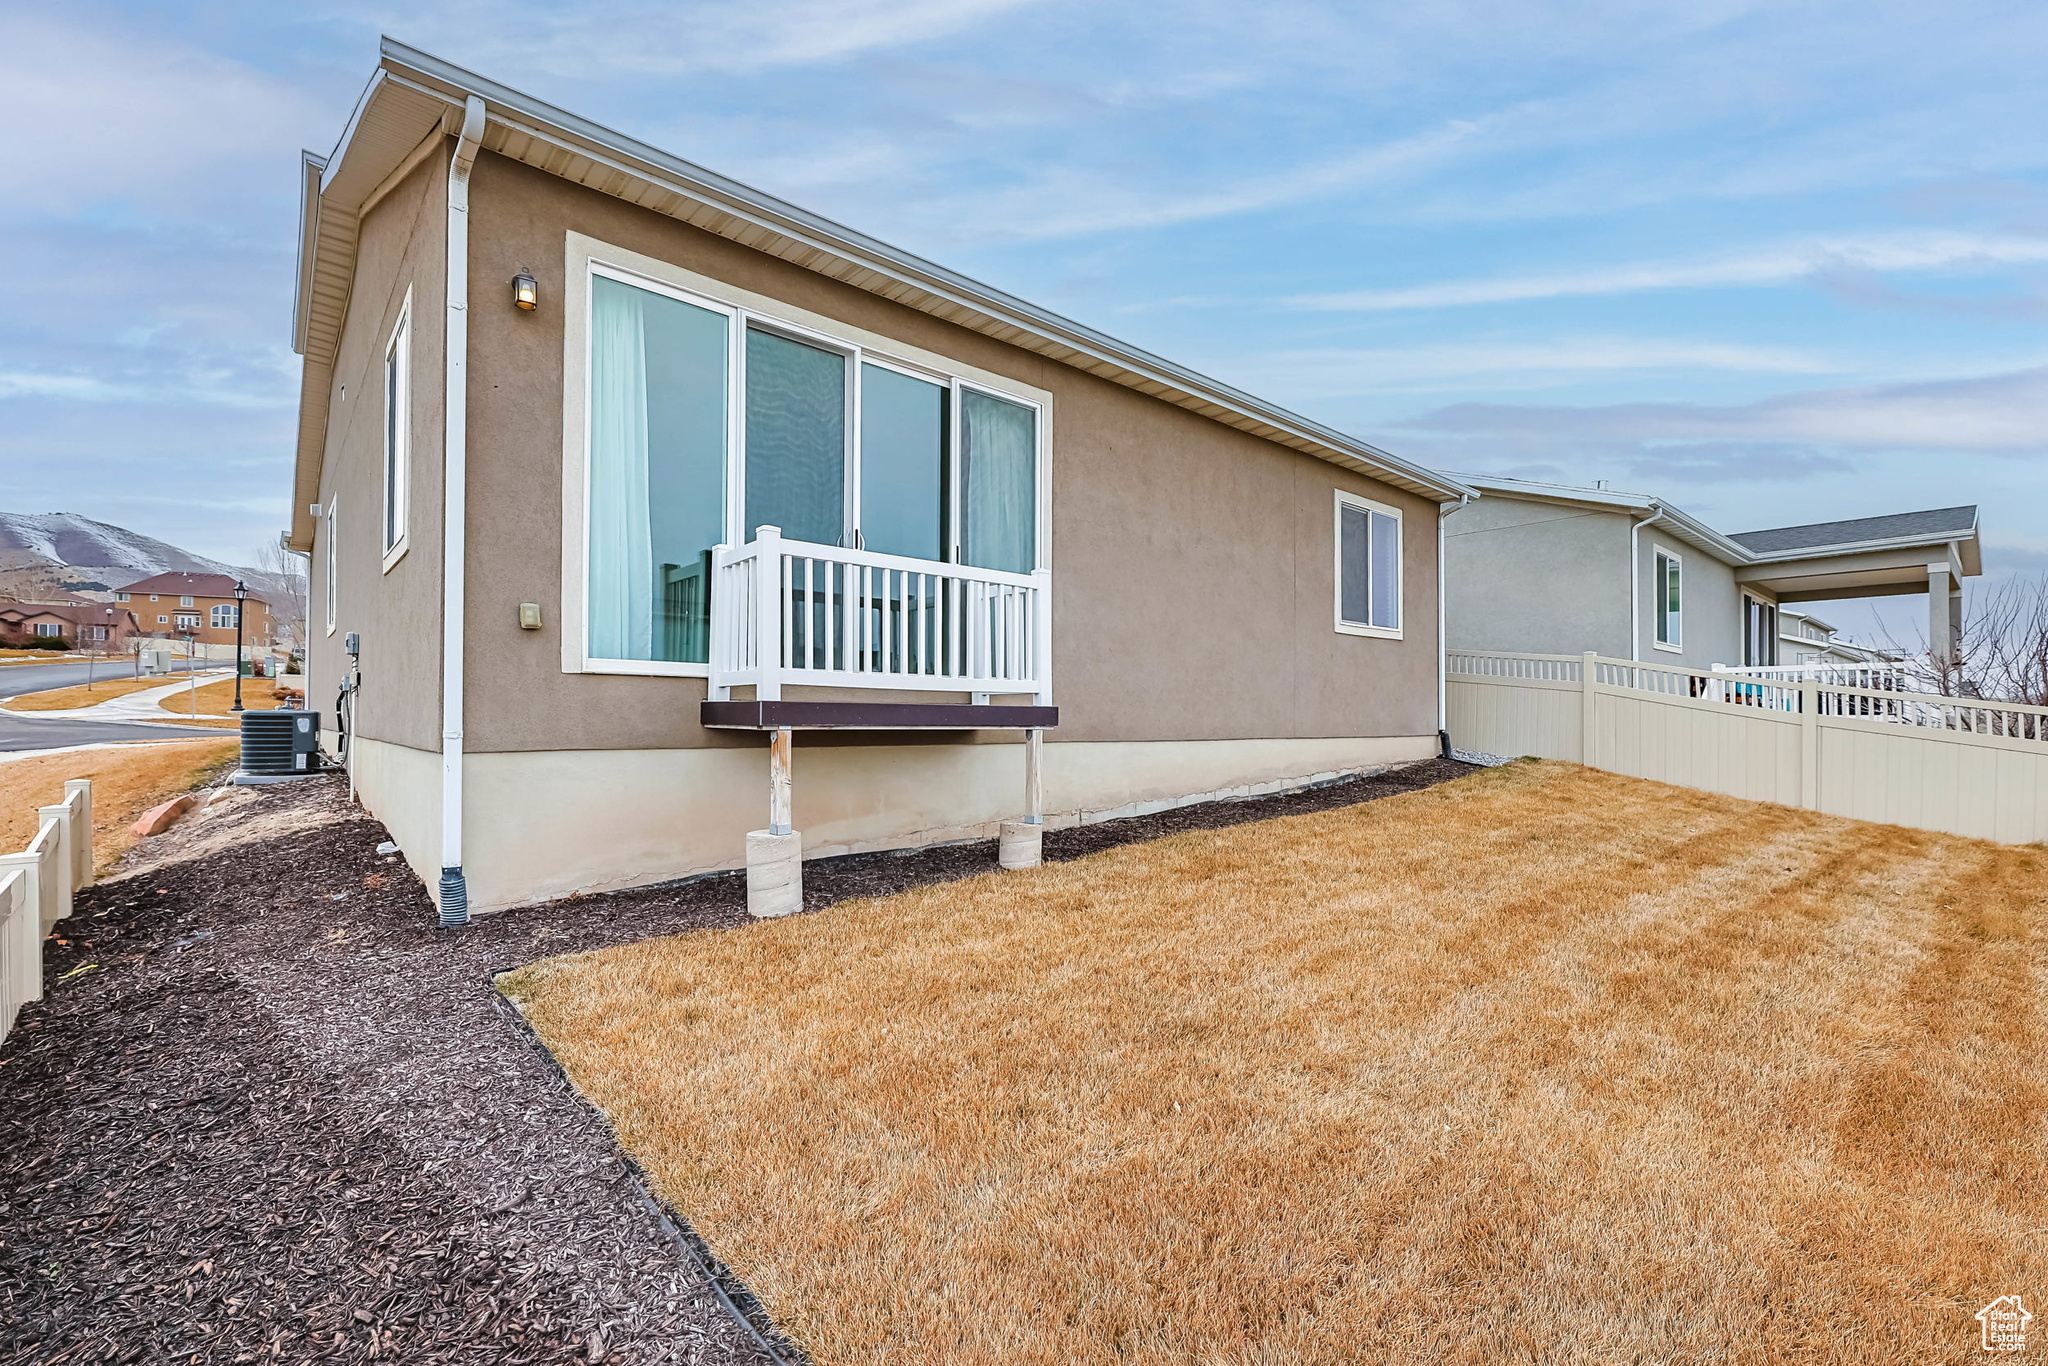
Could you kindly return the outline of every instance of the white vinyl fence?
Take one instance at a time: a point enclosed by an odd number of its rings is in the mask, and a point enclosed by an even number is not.
[[[1472,752],[1562,759],[1632,776],[1875,821],[2014,843],[2048,840],[2048,708],[1834,684],[1811,679],[1774,681],[1721,672],[1583,656],[1453,652],[1447,658],[1447,727],[1454,746]]]
[[[37,832],[23,852],[0,855],[0,1041],[9,1033],[22,1005],[42,996],[42,943],[57,920],[71,916],[75,891],[91,885],[93,865],[91,781],[66,781],[64,802],[38,809]]]

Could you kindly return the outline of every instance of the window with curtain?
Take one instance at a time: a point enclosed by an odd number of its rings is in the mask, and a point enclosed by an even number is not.
[[[1356,634],[1399,634],[1401,627],[1401,518],[1398,510],[1338,491],[1337,498],[1337,622],[1339,631]]]
[[[1036,409],[964,387],[960,392],[961,562],[978,567],[1026,573],[1036,568]]]
[[[701,664],[709,661],[710,560],[717,544],[751,541],[759,525],[775,525],[790,540],[1027,573],[1037,566],[1038,408],[894,358],[868,357],[856,341],[820,340],[789,321],[758,315],[593,262],[590,273],[586,438],[585,659],[596,663]]]
[[[846,529],[847,402],[848,360],[843,354],[760,329],[749,329],[746,336],[745,539],[751,540],[760,525],[776,525],[785,537],[827,545],[840,545]]]
[[[1680,556],[1658,548],[1654,558],[1655,610],[1656,642],[1676,648],[1682,645],[1682,589]]]
[[[724,314],[596,274],[591,281],[587,622],[589,655],[597,659],[699,663],[707,661],[711,549],[723,540],[729,320]]]

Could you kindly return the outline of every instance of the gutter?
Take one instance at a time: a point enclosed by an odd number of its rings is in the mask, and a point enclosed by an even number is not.
[[[1640,649],[1640,578],[1639,533],[1642,528],[1664,520],[1667,511],[1659,504],[1651,504],[1655,510],[1651,516],[1632,522],[1630,530],[1630,555],[1631,609],[1630,616],[1631,650],[1630,657],[1632,662],[1641,662]]]
[[[1437,600],[1438,604],[1437,633],[1438,654],[1437,665],[1437,713],[1440,748],[1444,757],[1448,757],[1451,749],[1448,733],[1447,700],[1447,670],[1446,603],[1447,595],[1445,518],[1465,508],[1478,494],[1461,494],[1456,504],[1440,503],[1437,530]]]
[[[485,127],[485,102],[473,93],[465,100],[465,114],[451,166],[447,191],[443,578],[441,875],[439,889],[440,924],[445,928],[466,924],[469,916],[463,868],[463,748],[466,479],[466,404],[468,225],[469,180]]]

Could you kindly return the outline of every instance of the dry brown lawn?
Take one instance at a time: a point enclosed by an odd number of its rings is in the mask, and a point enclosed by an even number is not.
[[[22,712],[64,710],[93,706],[131,693],[165,685],[166,679],[159,677],[136,679],[126,674],[110,670],[108,675],[95,680],[90,686],[83,684],[40,692],[19,695],[0,703],[5,709]]]
[[[1027,873],[993,875],[729,932],[703,932],[538,963],[503,983],[659,1186],[820,1363],[1282,1363],[1379,1361],[1902,1362],[1978,1359],[1976,1310],[2000,1294],[2048,1295],[2048,1067],[2041,986],[2048,851],[1947,838],[1532,762],[1357,807],[1135,845]]]
[[[207,739],[81,751],[0,761],[0,852],[16,852],[35,835],[38,807],[62,802],[66,779],[92,778],[95,867],[106,869],[136,842],[129,825],[147,808],[210,781],[237,758],[238,742],[232,739]]]
[[[223,680],[202,684],[196,688],[196,710],[193,694],[183,691],[166,697],[158,704],[161,709],[180,717],[221,717],[229,719],[189,721],[185,723],[218,727],[239,727],[239,721],[230,715],[234,699],[235,679],[231,676]],[[242,699],[245,709],[269,709],[278,705],[277,680],[245,677],[242,681]]]

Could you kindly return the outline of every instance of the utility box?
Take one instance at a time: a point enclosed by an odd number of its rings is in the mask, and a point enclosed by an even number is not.
[[[274,778],[311,773],[318,770],[319,713],[315,711],[279,709],[271,711],[245,711],[241,717],[241,773],[260,778]]]

